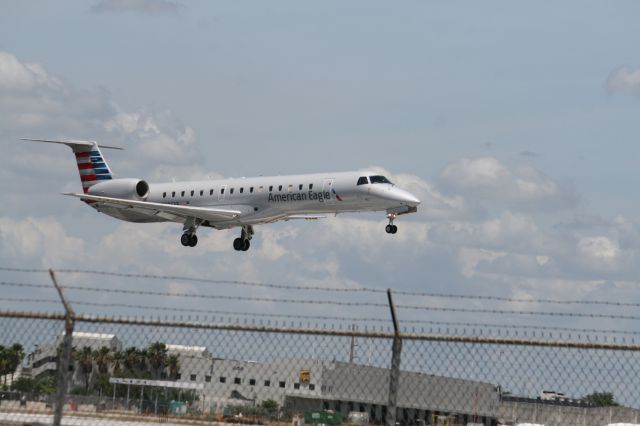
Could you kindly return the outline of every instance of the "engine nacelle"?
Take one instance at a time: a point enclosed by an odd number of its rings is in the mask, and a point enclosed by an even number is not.
[[[91,186],[88,190],[88,194],[92,195],[123,199],[146,200],[149,194],[149,186],[147,182],[141,179],[129,178],[122,178],[101,182]]]

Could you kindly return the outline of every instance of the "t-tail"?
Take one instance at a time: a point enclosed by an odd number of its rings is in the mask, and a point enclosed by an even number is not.
[[[23,140],[39,142],[63,144],[69,146],[72,150],[75,156],[83,191],[86,194],[91,186],[104,181],[113,179],[113,174],[102,153],[99,148],[119,149],[123,149],[118,147],[99,145],[94,141],[66,140],[51,140],[39,139],[21,138]]]

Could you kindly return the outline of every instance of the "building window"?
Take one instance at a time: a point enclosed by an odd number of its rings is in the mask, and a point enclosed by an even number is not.
[[[205,382],[211,382],[211,376],[209,375],[205,375]]]
[[[166,198],[166,194],[168,193],[164,192],[163,193],[163,198]]]
[[[250,379],[249,381],[249,385],[251,386],[255,386],[256,382],[256,380],[254,379]]]
[[[285,388],[286,382],[284,381],[280,381],[279,383],[279,387],[281,388]]]
[[[300,389],[300,383],[294,383],[294,389]]]
[[[270,385],[270,380],[266,380],[265,379],[264,384],[265,387],[269,387]]]
[[[234,383],[237,384],[241,384],[241,378],[237,377],[234,378]]]
[[[309,190],[312,190],[313,188],[313,184],[309,184]]]
[[[192,381],[196,381],[197,375],[195,374],[191,374],[190,376],[190,380]]]
[[[309,384],[309,390],[313,391],[314,389],[315,391],[315,384]]]
[[[222,377],[222,375],[219,379],[219,382],[222,383],[226,383],[226,377]]]

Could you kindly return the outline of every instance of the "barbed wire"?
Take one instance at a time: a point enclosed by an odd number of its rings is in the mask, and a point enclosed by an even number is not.
[[[128,278],[182,281],[245,286],[287,290],[310,291],[369,293],[385,293],[387,290],[365,287],[352,288],[313,286],[303,286],[284,284],[265,283],[234,280],[217,280],[205,278],[168,275],[132,273],[126,273],[106,271],[77,269],[56,269],[55,271],[61,273],[98,275]],[[473,295],[442,293],[420,292],[401,290],[393,290],[394,295],[408,296],[468,300],[482,300],[511,303],[546,304],[625,307],[640,307],[640,303],[636,302],[605,301],[599,300],[594,301],[586,300],[564,300],[541,298],[515,298],[485,295]],[[31,273],[48,273],[48,269],[0,267],[0,271]],[[47,287],[38,285],[29,285],[33,287]],[[71,288],[69,285],[64,288]],[[107,291],[110,289],[101,289]]]

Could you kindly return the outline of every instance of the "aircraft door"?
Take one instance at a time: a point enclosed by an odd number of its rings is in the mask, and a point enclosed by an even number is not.
[[[327,199],[326,197],[324,203],[330,204],[334,204],[336,195],[333,190],[334,179],[332,178],[326,178],[328,179],[324,179],[322,193],[323,191],[323,197],[328,191],[329,195]]]
[[[218,201],[224,201],[226,196],[226,192],[228,191],[227,185],[222,185],[219,192]]]

